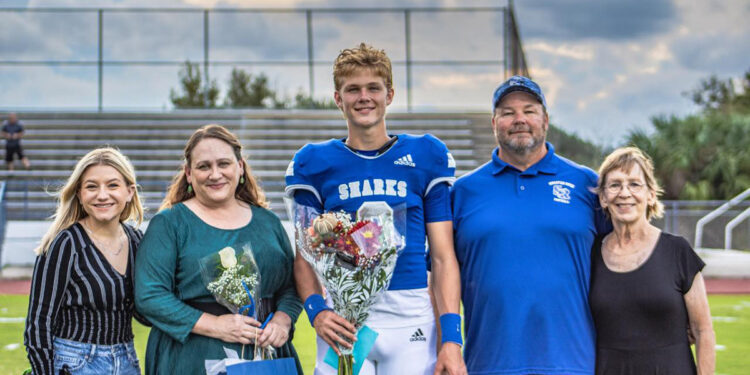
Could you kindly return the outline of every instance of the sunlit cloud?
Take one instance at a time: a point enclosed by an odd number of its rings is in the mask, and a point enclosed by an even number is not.
[[[539,83],[543,90],[548,106],[554,108],[560,91],[562,90],[566,83],[563,77],[551,69],[537,68],[532,67],[530,73],[534,80]]]
[[[555,125],[601,143],[615,142],[632,127],[649,127],[651,116],[659,114],[686,115],[697,108],[680,93],[694,88],[700,79],[715,73],[720,78],[740,77],[750,66],[746,57],[750,47],[750,3],[746,0],[697,1],[691,0],[655,0],[647,2],[580,0],[561,2],[527,0],[515,2],[517,19],[531,76],[543,87]],[[304,15],[249,16],[215,12],[211,16],[211,60],[275,60],[306,60]],[[502,60],[502,16],[487,15],[461,21],[455,14],[420,13],[412,13],[412,58],[426,61],[463,59]],[[394,61],[394,77],[397,93],[393,109],[406,107],[406,77],[403,15],[387,12],[342,14],[321,12],[314,21],[315,61],[332,61],[340,50],[364,41],[386,50]],[[58,23],[42,21],[37,16],[15,19],[7,14],[0,29],[0,59],[96,59],[96,18],[57,15]],[[105,59],[202,59],[202,39],[191,31],[201,27],[201,12],[174,21],[145,17],[152,26],[138,27],[139,17],[105,15]],[[381,0],[377,4],[337,0],[97,0],[2,0],[2,7],[90,7],[291,8],[475,6],[503,6],[495,0]],[[412,74],[414,105],[438,109],[449,107],[486,109],[493,89],[504,77],[499,67],[413,66]],[[2,106],[20,105],[26,99],[39,107],[84,106],[96,101],[96,69],[76,75],[67,73],[75,69],[27,69],[39,73],[17,78],[7,65],[0,72],[0,86],[13,88],[0,95]],[[175,68],[157,68],[136,80],[115,76],[111,67],[104,68],[105,104],[163,107],[168,100],[168,90],[178,84]],[[247,65],[241,67],[253,73],[267,72],[276,90],[290,95],[309,86],[306,67]],[[328,98],[332,92],[331,66],[320,64],[314,68],[315,96]],[[225,89],[230,65],[211,67],[211,75]],[[139,84],[154,84],[151,90]]]
[[[480,80],[497,81],[500,77],[500,73],[492,74],[463,74],[457,73],[455,74],[449,74],[429,75],[426,79],[426,84],[432,86],[439,88],[448,88],[467,85]]]
[[[547,53],[552,55],[569,58],[577,60],[584,60],[588,61],[594,59],[594,50],[589,45],[568,45],[564,44],[555,46],[545,42],[534,42],[526,45],[526,50],[531,51],[535,50]]]

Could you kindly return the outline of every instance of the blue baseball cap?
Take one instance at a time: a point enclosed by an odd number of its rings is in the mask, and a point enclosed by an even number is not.
[[[513,76],[496,88],[493,97],[493,111],[504,97],[511,92],[520,91],[527,92],[534,96],[543,106],[546,110],[547,107],[545,98],[539,85],[527,77],[523,76]]]

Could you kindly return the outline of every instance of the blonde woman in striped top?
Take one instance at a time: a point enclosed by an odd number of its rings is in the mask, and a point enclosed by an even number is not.
[[[66,369],[71,374],[140,374],[139,363],[133,346],[132,319],[134,314],[133,279],[135,253],[142,236],[142,232],[123,222],[132,221],[138,226],[143,220],[143,210],[136,187],[135,173],[130,161],[114,148],[99,148],[88,153],[78,162],[72,174],[58,194],[58,204],[53,223],[36,250],[38,255],[34,269],[24,340],[33,374],[57,374]]]

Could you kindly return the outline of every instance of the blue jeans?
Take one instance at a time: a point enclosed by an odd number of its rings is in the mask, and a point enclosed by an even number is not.
[[[54,338],[54,375],[59,374],[61,369],[66,365],[71,375],[96,375],[100,374],[123,375],[140,375],[140,367],[132,341],[124,344],[106,345],[101,345],[78,342],[59,338]]]

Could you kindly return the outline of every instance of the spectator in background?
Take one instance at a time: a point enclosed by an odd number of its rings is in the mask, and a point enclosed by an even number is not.
[[[16,113],[10,113],[8,119],[2,123],[2,133],[3,137],[6,141],[6,149],[5,158],[8,170],[13,171],[14,169],[14,154],[18,156],[26,169],[30,169],[30,163],[27,157],[23,154],[23,150],[21,146],[21,139],[25,133],[22,123],[18,119]]]

